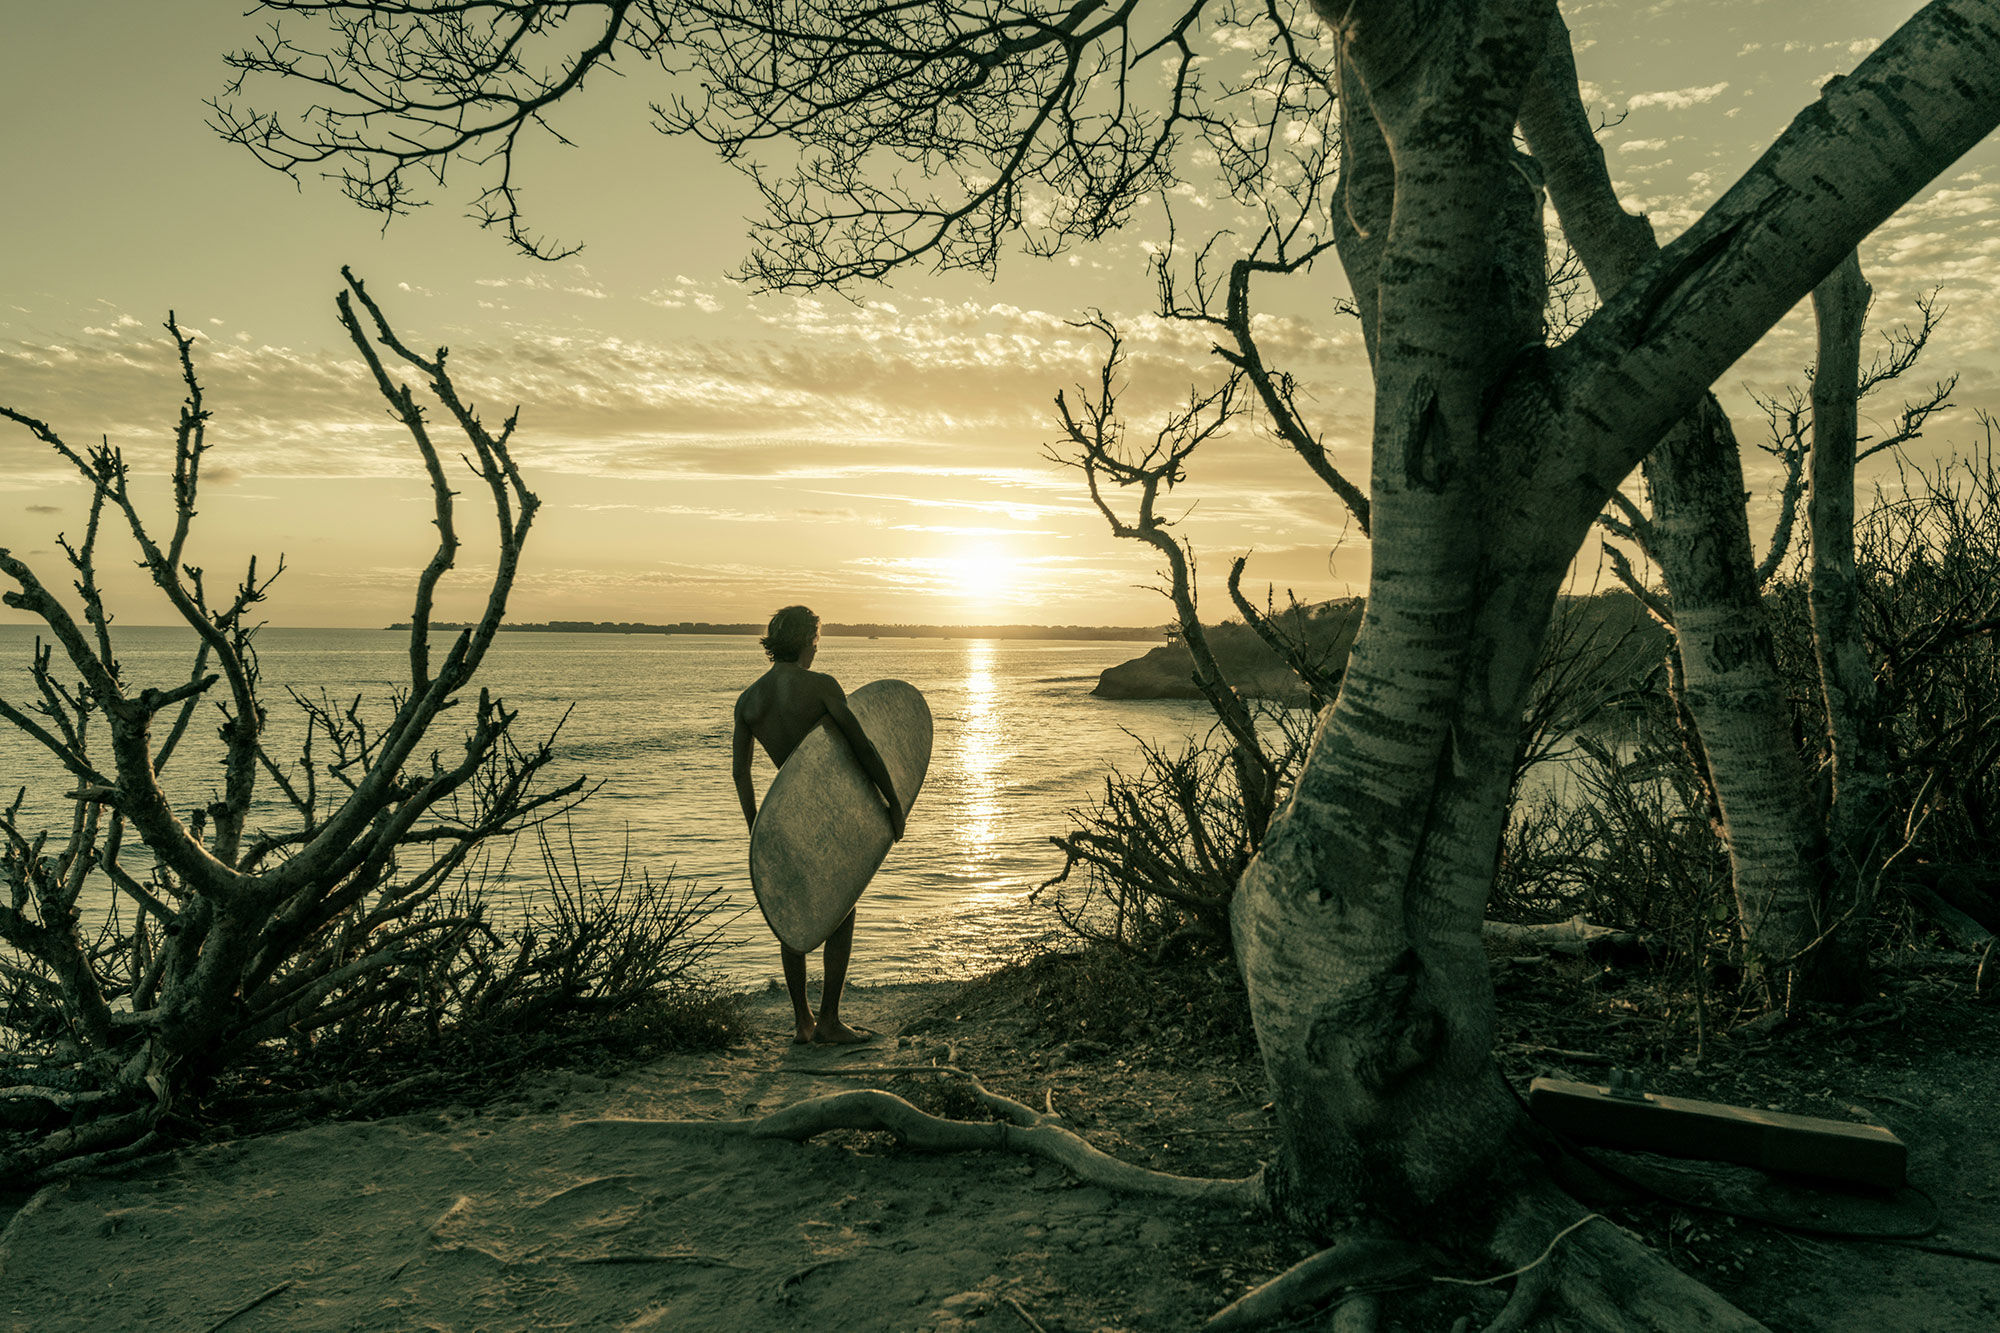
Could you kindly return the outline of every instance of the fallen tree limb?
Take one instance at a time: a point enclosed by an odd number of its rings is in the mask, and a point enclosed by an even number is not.
[[[989,1110],[999,1114],[1012,1123],[1025,1126],[1059,1123],[1065,1118],[1053,1109],[1052,1090],[1048,1094],[1049,1111],[1039,1113],[1024,1103],[989,1090],[977,1076],[958,1066],[948,1063],[935,1065],[894,1065],[856,1066],[820,1072],[836,1077],[852,1077],[865,1074],[890,1076],[929,1075],[949,1076],[965,1080],[977,1100]]]
[[[124,1159],[113,1155],[128,1148],[132,1154],[150,1150],[152,1128],[163,1108],[154,1105],[57,1130],[16,1151],[0,1153],[0,1178],[16,1179],[34,1186]],[[60,1169],[66,1158],[80,1159],[75,1167],[67,1171]]]
[[[117,1090],[68,1091],[55,1087],[36,1084],[21,1084],[8,1087],[0,1087],[0,1099],[33,1099],[47,1102],[64,1109],[73,1109],[116,1099],[121,1095]]]
[[[115,1166],[121,1166],[155,1154],[165,1154],[164,1139],[157,1131],[149,1131],[131,1143],[83,1156],[65,1158],[42,1168],[34,1178],[40,1184],[50,1184]]]
[[[1071,1131],[1017,1102],[987,1092],[984,1097],[1009,1106],[1026,1120],[971,1122],[932,1116],[902,1098],[878,1089],[863,1089],[808,1099],[762,1117],[745,1119],[664,1121],[629,1118],[608,1118],[578,1121],[571,1127],[646,1130],[673,1136],[714,1136],[805,1141],[835,1129],[890,1132],[906,1147],[931,1152],[990,1150],[1022,1152],[1061,1166],[1082,1181],[1126,1193],[1259,1209],[1265,1204],[1263,1173],[1232,1179],[1186,1177],[1135,1166],[1103,1153]]]
[[[1646,937],[1637,933],[1591,924],[1579,915],[1564,921],[1534,924],[1521,924],[1489,920],[1483,922],[1482,935],[1486,943],[1515,951],[1538,949],[1573,955],[1584,954],[1593,948],[1643,947],[1648,943]]]
[[[295,1285],[298,1279],[293,1278],[284,1280],[227,1314],[207,1328],[206,1333],[215,1333],[245,1314],[251,1311]]]

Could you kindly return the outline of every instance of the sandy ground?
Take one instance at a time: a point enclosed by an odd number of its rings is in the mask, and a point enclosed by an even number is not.
[[[940,1038],[889,1036],[865,1049],[794,1047],[786,1040],[782,1000],[759,999],[753,1021],[767,1038],[719,1056],[665,1058],[612,1083],[566,1074],[521,1089],[522,1101],[495,1108],[318,1127],[186,1152],[120,1177],[55,1186],[37,1195],[0,1237],[0,1317],[16,1330],[370,1330],[631,1329],[692,1330],[1021,1328],[1146,1329],[1182,1326],[1213,1308],[1202,1290],[1216,1275],[1191,1263],[1216,1216],[1077,1186],[1054,1167],[988,1154],[925,1156],[898,1152],[884,1135],[842,1134],[808,1144],[679,1140],[639,1125],[591,1125],[604,1117],[664,1119],[754,1116],[814,1095],[877,1081],[836,1076],[844,1066],[943,1061],[952,1048]],[[922,987],[857,989],[848,1008],[890,1035],[916,1013]]]
[[[185,1151],[108,1177],[41,1191],[0,1234],[0,1328],[39,1332],[159,1329],[203,1333],[291,1330],[1004,1330],[1192,1330],[1224,1302],[1310,1252],[1303,1240],[1258,1217],[1111,1195],[1043,1164],[999,1154],[921,1155],[878,1135],[842,1132],[807,1144],[680,1138],[626,1120],[752,1117],[816,1094],[881,1082],[842,1069],[954,1061],[981,1073],[996,1090],[1064,1112],[1088,1139],[1130,1160],[1191,1174],[1242,1175],[1269,1149],[1269,1113],[1241,1064],[1187,1055],[1149,1062],[1173,1037],[1153,1034],[1066,1060],[1047,1041],[1023,1042],[1020,1013],[937,1011],[944,986],[857,988],[848,1007],[887,1036],[858,1050],[790,1046],[782,996],[755,999],[750,1042],[728,1053],[665,1058],[610,1080],[577,1073],[540,1076],[501,1104],[370,1122],[342,1122]],[[1778,1330],[1987,1332],[2000,1325],[2000,1268],[1876,1245],[1838,1244],[1654,1208],[1656,1243]],[[1951,1053],[1946,1032],[1904,1036],[1835,1068],[1802,1072],[1767,1054],[1741,1075],[1874,1111],[1913,1144],[1913,1175],[1946,1209],[1939,1243],[2000,1250],[2000,1144],[1993,1115],[2000,1084],[1990,1013],[1972,1060]],[[1491,1315],[1499,1291],[1460,1289],[1412,1310],[1402,1327],[1445,1329],[1459,1314]],[[1839,1225],[1907,1220],[1861,1201],[1801,1195],[1787,1202]]]

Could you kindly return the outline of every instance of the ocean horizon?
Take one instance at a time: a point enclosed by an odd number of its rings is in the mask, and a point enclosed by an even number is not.
[[[924,692],[934,717],[933,754],[904,839],[894,847],[859,905],[852,979],[861,983],[964,976],[988,970],[1061,929],[1052,913],[1028,902],[1033,889],[1061,869],[1062,855],[1048,840],[1074,827],[1069,814],[1100,794],[1112,769],[1137,770],[1143,744],[1179,745],[1209,732],[1214,720],[1202,702],[1109,700],[1090,695],[1100,672],[1145,650],[1129,640],[842,637],[824,642],[815,664],[852,690],[874,679],[903,679]],[[559,725],[548,785],[582,776],[602,785],[553,835],[567,859],[570,837],[586,876],[609,881],[622,869],[718,889],[727,949],[716,962],[731,987],[760,987],[778,976],[778,951],[755,906],[746,871],[747,836],[729,768],[733,702],[767,665],[754,638],[739,635],[566,633],[547,630],[502,636],[476,680],[520,712],[515,739],[530,746]],[[407,674],[407,634],[385,630],[268,628],[257,636],[274,754],[289,754],[299,731],[287,693],[382,702]],[[0,787],[27,789],[22,825],[67,828],[66,779],[27,736],[8,729],[0,741]],[[185,628],[116,626],[121,667],[131,686],[169,686],[185,681],[193,637]],[[213,798],[219,743],[211,726],[194,726],[163,779],[177,809],[188,812]],[[489,871],[488,897],[503,920],[546,881],[532,834]],[[0,625],[0,697],[23,701],[34,626]],[[462,724],[447,712],[428,740],[442,752],[457,746]],[[760,753],[754,768],[759,797],[776,771]],[[258,813],[273,820],[282,812],[268,800]]]

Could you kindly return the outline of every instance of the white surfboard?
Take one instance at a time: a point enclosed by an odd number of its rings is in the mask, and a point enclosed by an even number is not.
[[[816,948],[846,919],[894,842],[882,798],[857,761],[845,737],[825,719],[793,751],[766,792],[751,833],[749,854],[752,886],[767,923],[784,946],[804,953]],[[882,680],[862,686],[846,696],[850,708],[882,758],[907,816],[927,772],[932,740],[931,714],[921,693],[903,680]]]

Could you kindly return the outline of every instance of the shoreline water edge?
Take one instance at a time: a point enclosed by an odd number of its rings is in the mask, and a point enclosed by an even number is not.
[[[893,852],[862,901],[855,951],[857,981],[960,977],[992,969],[1054,924],[1026,900],[1062,863],[1047,839],[1071,828],[1070,812],[1101,795],[1108,771],[1138,769],[1142,744],[1181,745],[1205,737],[1214,723],[1205,702],[1092,698],[1102,672],[1134,656],[1130,641],[1035,639],[843,639],[827,643],[824,661],[850,689],[878,678],[905,679],[926,693],[936,717],[936,752],[907,837]],[[743,823],[729,773],[730,710],[737,692],[765,666],[754,640],[735,636],[525,633],[492,654],[478,681],[521,715],[517,733],[525,744],[556,729],[553,783],[584,774],[600,786],[563,827],[550,828],[551,850],[598,880],[642,873],[721,889],[732,948],[719,964],[729,986],[758,991],[778,972],[778,956],[749,893]],[[284,691],[380,707],[407,674],[407,636],[393,631],[269,629],[257,636],[275,755],[289,754],[302,734]],[[120,627],[120,662],[129,685],[169,687],[186,679],[193,639],[183,630]],[[27,787],[23,826],[67,823],[64,778],[26,741],[0,748],[0,788]],[[214,726],[193,726],[164,779],[176,808],[199,809],[219,784]],[[547,881],[540,848],[531,837],[484,865],[488,898],[499,909]],[[20,694],[35,635],[30,626],[0,626],[0,692]],[[455,726],[428,739],[445,753],[457,742]]]

